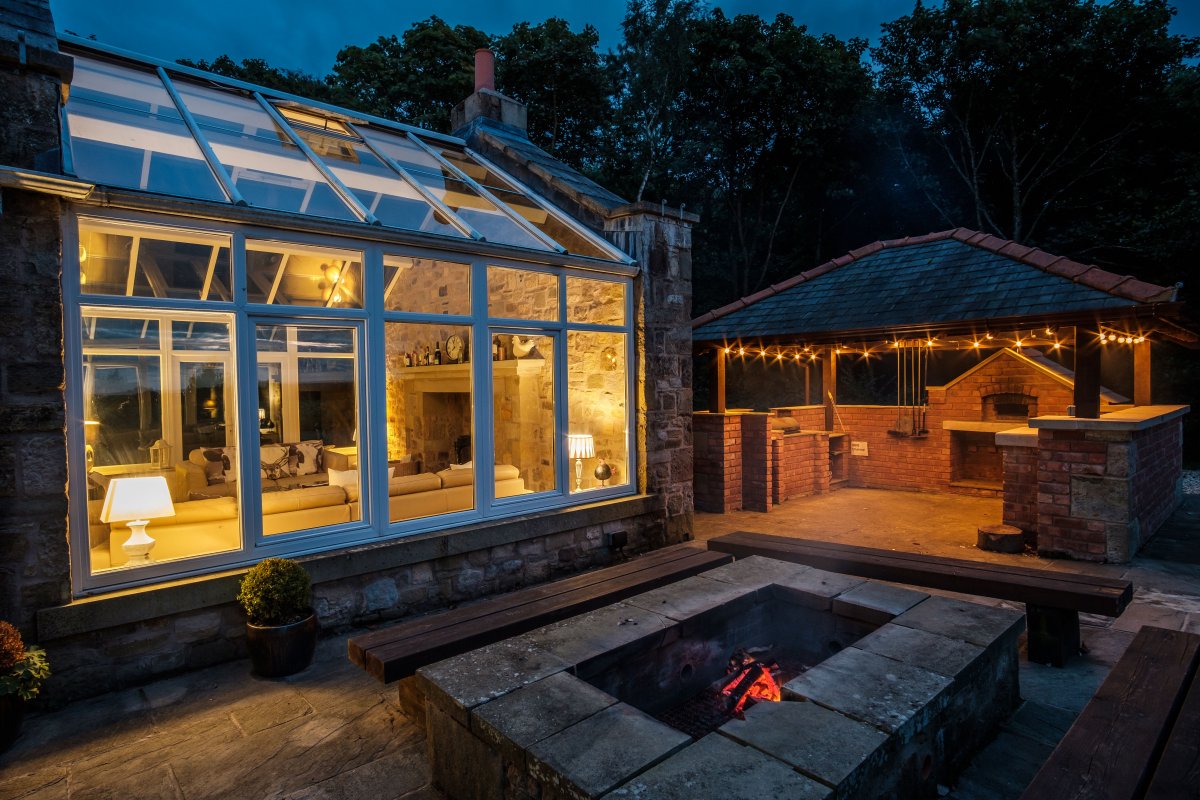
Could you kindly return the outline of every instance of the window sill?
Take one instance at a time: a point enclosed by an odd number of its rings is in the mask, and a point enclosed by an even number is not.
[[[453,528],[345,548],[297,559],[305,565],[316,585],[493,547],[542,537],[566,529],[590,526],[653,512],[661,506],[661,497],[636,495],[562,509],[544,511],[511,518],[474,523]],[[78,599],[66,605],[41,609],[37,613],[38,640],[42,642],[232,603],[245,570],[227,571]]]

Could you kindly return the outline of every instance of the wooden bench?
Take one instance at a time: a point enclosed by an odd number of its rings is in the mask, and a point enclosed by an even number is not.
[[[351,638],[347,643],[350,660],[384,683],[408,677],[420,667],[653,589],[731,562],[730,556],[691,545],[678,545],[658,550],[625,562],[414,619]]]
[[[740,557],[759,555],[840,573],[1025,603],[1026,607],[1029,660],[1061,666],[1080,651],[1079,611],[1117,618],[1132,600],[1133,586],[1128,581],[933,556],[741,531],[708,540],[708,549]]]
[[[1076,798],[1179,800],[1200,798],[1200,640],[1200,635],[1145,626],[1140,631],[1022,795],[1022,800],[1068,800]]]

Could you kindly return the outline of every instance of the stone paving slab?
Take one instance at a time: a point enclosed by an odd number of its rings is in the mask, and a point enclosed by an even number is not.
[[[501,641],[470,652],[423,667],[417,671],[420,688],[428,700],[437,704],[462,725],[469,726],[467,713],[476,706],[497,698],[508,692],[566,669],[569,663],[520,638]]]
[[[814,568],[808,568],[804,571],[774,582],[773,591],[785,598],[790,602],[795,602],[815,610],[826,611],[832,609],[832,599],[865,583],[865,579],[825,571]]]
[[[747,608],[758,600],[758,590],[753,586],[747,587],[709,579],[701,574],[635,596],[624,601],[630,605],[646,610],[678,622],[684,622],[719,607],[734,614],[741,603]]]
[[[560,622],[551,624],[522,635],[520,638],[568,663],[577,664],[605,653],[658,634],[675,624],[673,620],[631,604],[621,602]]]
[[[971,602],[965,602],[944,597],[932,596],[893,620],[894,624],[922,630],[985,647],[1006,636],[1015,639],[1024,628],[1024,615],[1019,612]]]
[[[568,673],[560,672],[516,690],[495,700],[476,707],[471,713],[471,729],[481,739],[500,751],[508,762],[524,763],[524,751],[541,741],[616,703],[616,699]]]
[[[967,642],[950,638],[915,628],[908,628],[898,625],[886,624],[859,640],[854,647],[955,679],[984,651],[983,647]]]
[[[841,594],[832,600],[832,609],[836,614],[876,625],[883,625],[895,617],[907,611],[931,595],[926,592],[874,581],[868,581]]]
[[[946,705],[951,680],[946,677],[852,647],[838,653],[783,686],[785,698],[808,699],[839,712],[905,738],[912,729],[924,727],[927,721],[942,711]]]
[[[877,768],[884,759],[883,747],[889,737],[876,728],[810,702],[792,701],[773,703],[758,703],[746,712],[744,720],[730,720],[718,730],[720,734],[762,751],[813,778],[840,791],[838,796],[843,796],[857,786],[865,773]]]
[[[722,800],[765,800],[777,798],[791,800],[826,800],[834,795],[831,789],[795,772],[782,763],[752,748],[744,746],[714,732],[605,796],[605,800],[620,798],[643,798],[647,800],[698,800],[702,798],[718,798]]]
[[[531,774],[553,791],[567,797],[598,797],[688,745],[692,741],[687,735],[669,727],[627,704],[617,703],[537,744],[528,751],[528,762]],[[602,742],[609,746],[597,747]]]

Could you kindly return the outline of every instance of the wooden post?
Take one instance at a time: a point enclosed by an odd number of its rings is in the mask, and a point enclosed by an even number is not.
[[[1074,396],[1075,416],[1082,418],[1099,418],[1101,379],[1101,356],[1102,346],[1096,338],[1081,328],[1077,329],[1074,356]]]
[[[837,370],[835,349],[830,346],[823,349],[822,368],[822,382],[821,386],[825,411],[825,431],[835,431],[835,406],[837,395],[836,379]]]
[[[726,412],[726,356],[723,347],[717,347],[714,352],[712,366],[712,379],[710,387],[709,410],[714,413],[722,414]]]
[[[1147,340],[1133,345],[1134,388],[1133,395],[1134,404],[1138,406],[1152,405],[1151,392],[1151,342]]]
[[[811,405],[811,376],[810,363],[803,363],[804,373],[804,405]]]

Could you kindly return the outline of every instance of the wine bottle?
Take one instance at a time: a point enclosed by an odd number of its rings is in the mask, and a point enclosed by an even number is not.
[[[440,341],[435,342],[434,365],[442,365],[442,352],[440,346]]]

